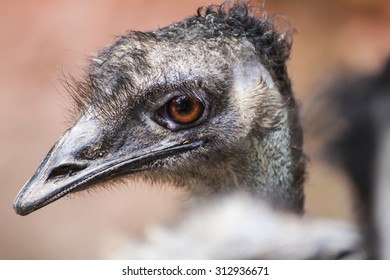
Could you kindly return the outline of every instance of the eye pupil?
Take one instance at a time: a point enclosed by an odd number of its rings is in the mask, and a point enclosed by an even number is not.
[[[193,110],[194,105],[192,101],[188,98],[184,97],[178,97],[180,98],[173,99],[172,102],[172,109],[176,110],[177,113],[181,115],[185,115],[189,113]]]
[[[178,123],[187,124],[192,123],[199,119],[202,114],[204,109],[203,105],[199,100],[192,98],[188,96],[180,96],[172,99],[167,104],[168,108],[168,112],[171,119]]]

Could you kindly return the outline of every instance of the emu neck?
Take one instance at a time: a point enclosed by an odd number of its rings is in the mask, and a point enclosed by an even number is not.
[[[291,154],[291,137],[287,114],[287,111],[280,125],[279,129],[260,135],[254,131],[241,140],[238,150],[233,153],[231,157],[226,158],[224,162],[213,168],[204,169],[201,177],[201,181],[189,183],[196,188],[190,188],[196,193],[205,188],[211,192],[223,192],[235,190],[243,190],[269,202],[277,208],[298,212],[302,212],[302,191],[301,186],[294,186],[294,177],[292,173],[293,161]]]
[[[245,175],[246,181],[245,187],[253,194],[270,201],[271,203],[287,209],[296,209],[298,204],[296,200],[296,193],[293,189],[292,162],[291,151],[291,143],[290,130],[287,124],[287,118],[283,127],[278,130],[270,132],[260,138],[255,135],[249,136],[249,146],[247,158],[247,163],[248,168]]]

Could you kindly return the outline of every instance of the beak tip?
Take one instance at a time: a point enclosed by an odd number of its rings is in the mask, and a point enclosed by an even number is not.
[[[15,201],[13,205],[13,208],[16,213],[17,214],[22,216],[26,215],[23,213],[26,211],[23,211],[23,207],[21,207],[21,205]]]
[[[25,216],[31,213],[32,212],[29,208],[21,207],[17,205],[14,204],[14,209],[16,213],[17,214],[21,216]]]
[[[18,195],[15,200],[13,204],[13,208],[16,213],[17,214],[21,216],[25,216],[32,212],[32,208],[33,209],[28,203],[23,203],[21,200],[21,199],[20,195]]]

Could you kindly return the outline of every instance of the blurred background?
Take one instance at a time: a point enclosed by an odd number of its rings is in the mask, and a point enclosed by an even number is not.
[[[127,30],[152,30],[194,14],[197,7],[220,2],[209,0],[133,0],[129,1],[121,0],[58,0],[12,1],[0,0],[0,259],[90,259],[103,258],[123,239],[140,235],[148,224],[170,222],[184,206],[184,195],[168,187],[159,189],[137,182],[61,200],[25,217],[17,216],[11,207],[16,194],[33,173],[41,159],[56,140],[69,125],[69,101],[61,84],[63,73],[81,73],[89,54],[97,51]],[[295,92],[302,107],[303,124],[309,123],[305,112],[309,111],[314,95],[341,73],[351,71],[366,74],[379,72],[390,52],[390,2],[386,0],[267,0],[266,6],[270,14],[280,13],[288,16],[296,29],[289,69]],[[306,187],[307,200],[306,211],[309,216],[354,220],[355,212],[350,193],[350,181],[341,170],[321,160],[320,151],[321,143],[308,133],[305,140],[305,149],[310,159]]]

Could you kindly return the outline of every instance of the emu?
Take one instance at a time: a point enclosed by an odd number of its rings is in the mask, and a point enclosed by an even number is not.
[[[298,112],[285,65],[291,46],[290,39],[278,32],[271,19],[250,17],[247,5],[235,3],[232,7],[212,6],[198,10],[198,15],[152,32],[131,32],[119,38],[92,58],[85,80],[76,86],[77,95],[73,95],[80,111],[80,116],[74,125],[59,139],[39,166],[37,172],[21,191],[16,200],[14,206],[18,214],[26,215],[72,192],[84,189],[97,183],[125,175],[137,176],[150,181],[167,182],[187,187],[194,193],[206,195],[240,189],[266,199],[280,208],[301,213],[303,206],[304,157],[302,151],[302,131],[298,117]]]
[[[280,32],[273,19],[265,15],[257,18],[245,2],[227,2],[223,4],[200,8],[197,15],[152,32],[130,32],[120,37],[93,57],[84,79],[76,84],[72,96],[78,109],[78,119],[54,145],[40,164],[36,172],[19,193],[13,207],[19,215],[27,215],[67,195],[122,177],[139,178],[152,182],[168,183],[187,188],[189,192],[208,201],[201,212],[222,205],[222,215],[226,215],[238,197],[238,208],[242,209],[236,221],[243,221],[242,229],[249,233],[255,227],[254,242],[248,241],[244,247],[258,249],[241,254],[242,246],[236,249],[229,247],[234,255],[202,253],[197,257],[204,258],[216,257],[301,258],[336,257],[355,249],[360,240],[354,229],[340,225],[319,225],[314,221],[303,221],[297,216],[286,213],[302,214],[304,206],[303,184],[305,175],[305,158],[302,150],[303,140],[296,102],[294,98],[286,66],[291,47],[291,31]],[[271,255],[262,245],[277,244],[263,237],[283,232],[291,224],[296,230],[284,248],[275,245]],[[301,237],[307,231],[313,246],[294,255],[306,240]],[[274,226],[264,228],[263,221],[272,221]],[[179,235],[190,234],[179,226]],[[218,199],[234,192],[233,198]],[[320,228],[332,228],[332,232],[317,230]],[[172,257],[187,257],[176,253]],[[208,243],[215,243],[211,237]]]
[[[348,74],[337,80],[320,95],[322,104],[325,108],[325,114],[319,116],[322,120],[317,119],[321,131],[334,131],[325,146],[327,159],[343,168],[353,184],[360,224],[364,237],[364,246],[368,259],[390,259],[390,221],[388,217],[390,196],[390,179],[389,174],[390,160],[390,58],[388,58],[382,70],[374,75]]]

